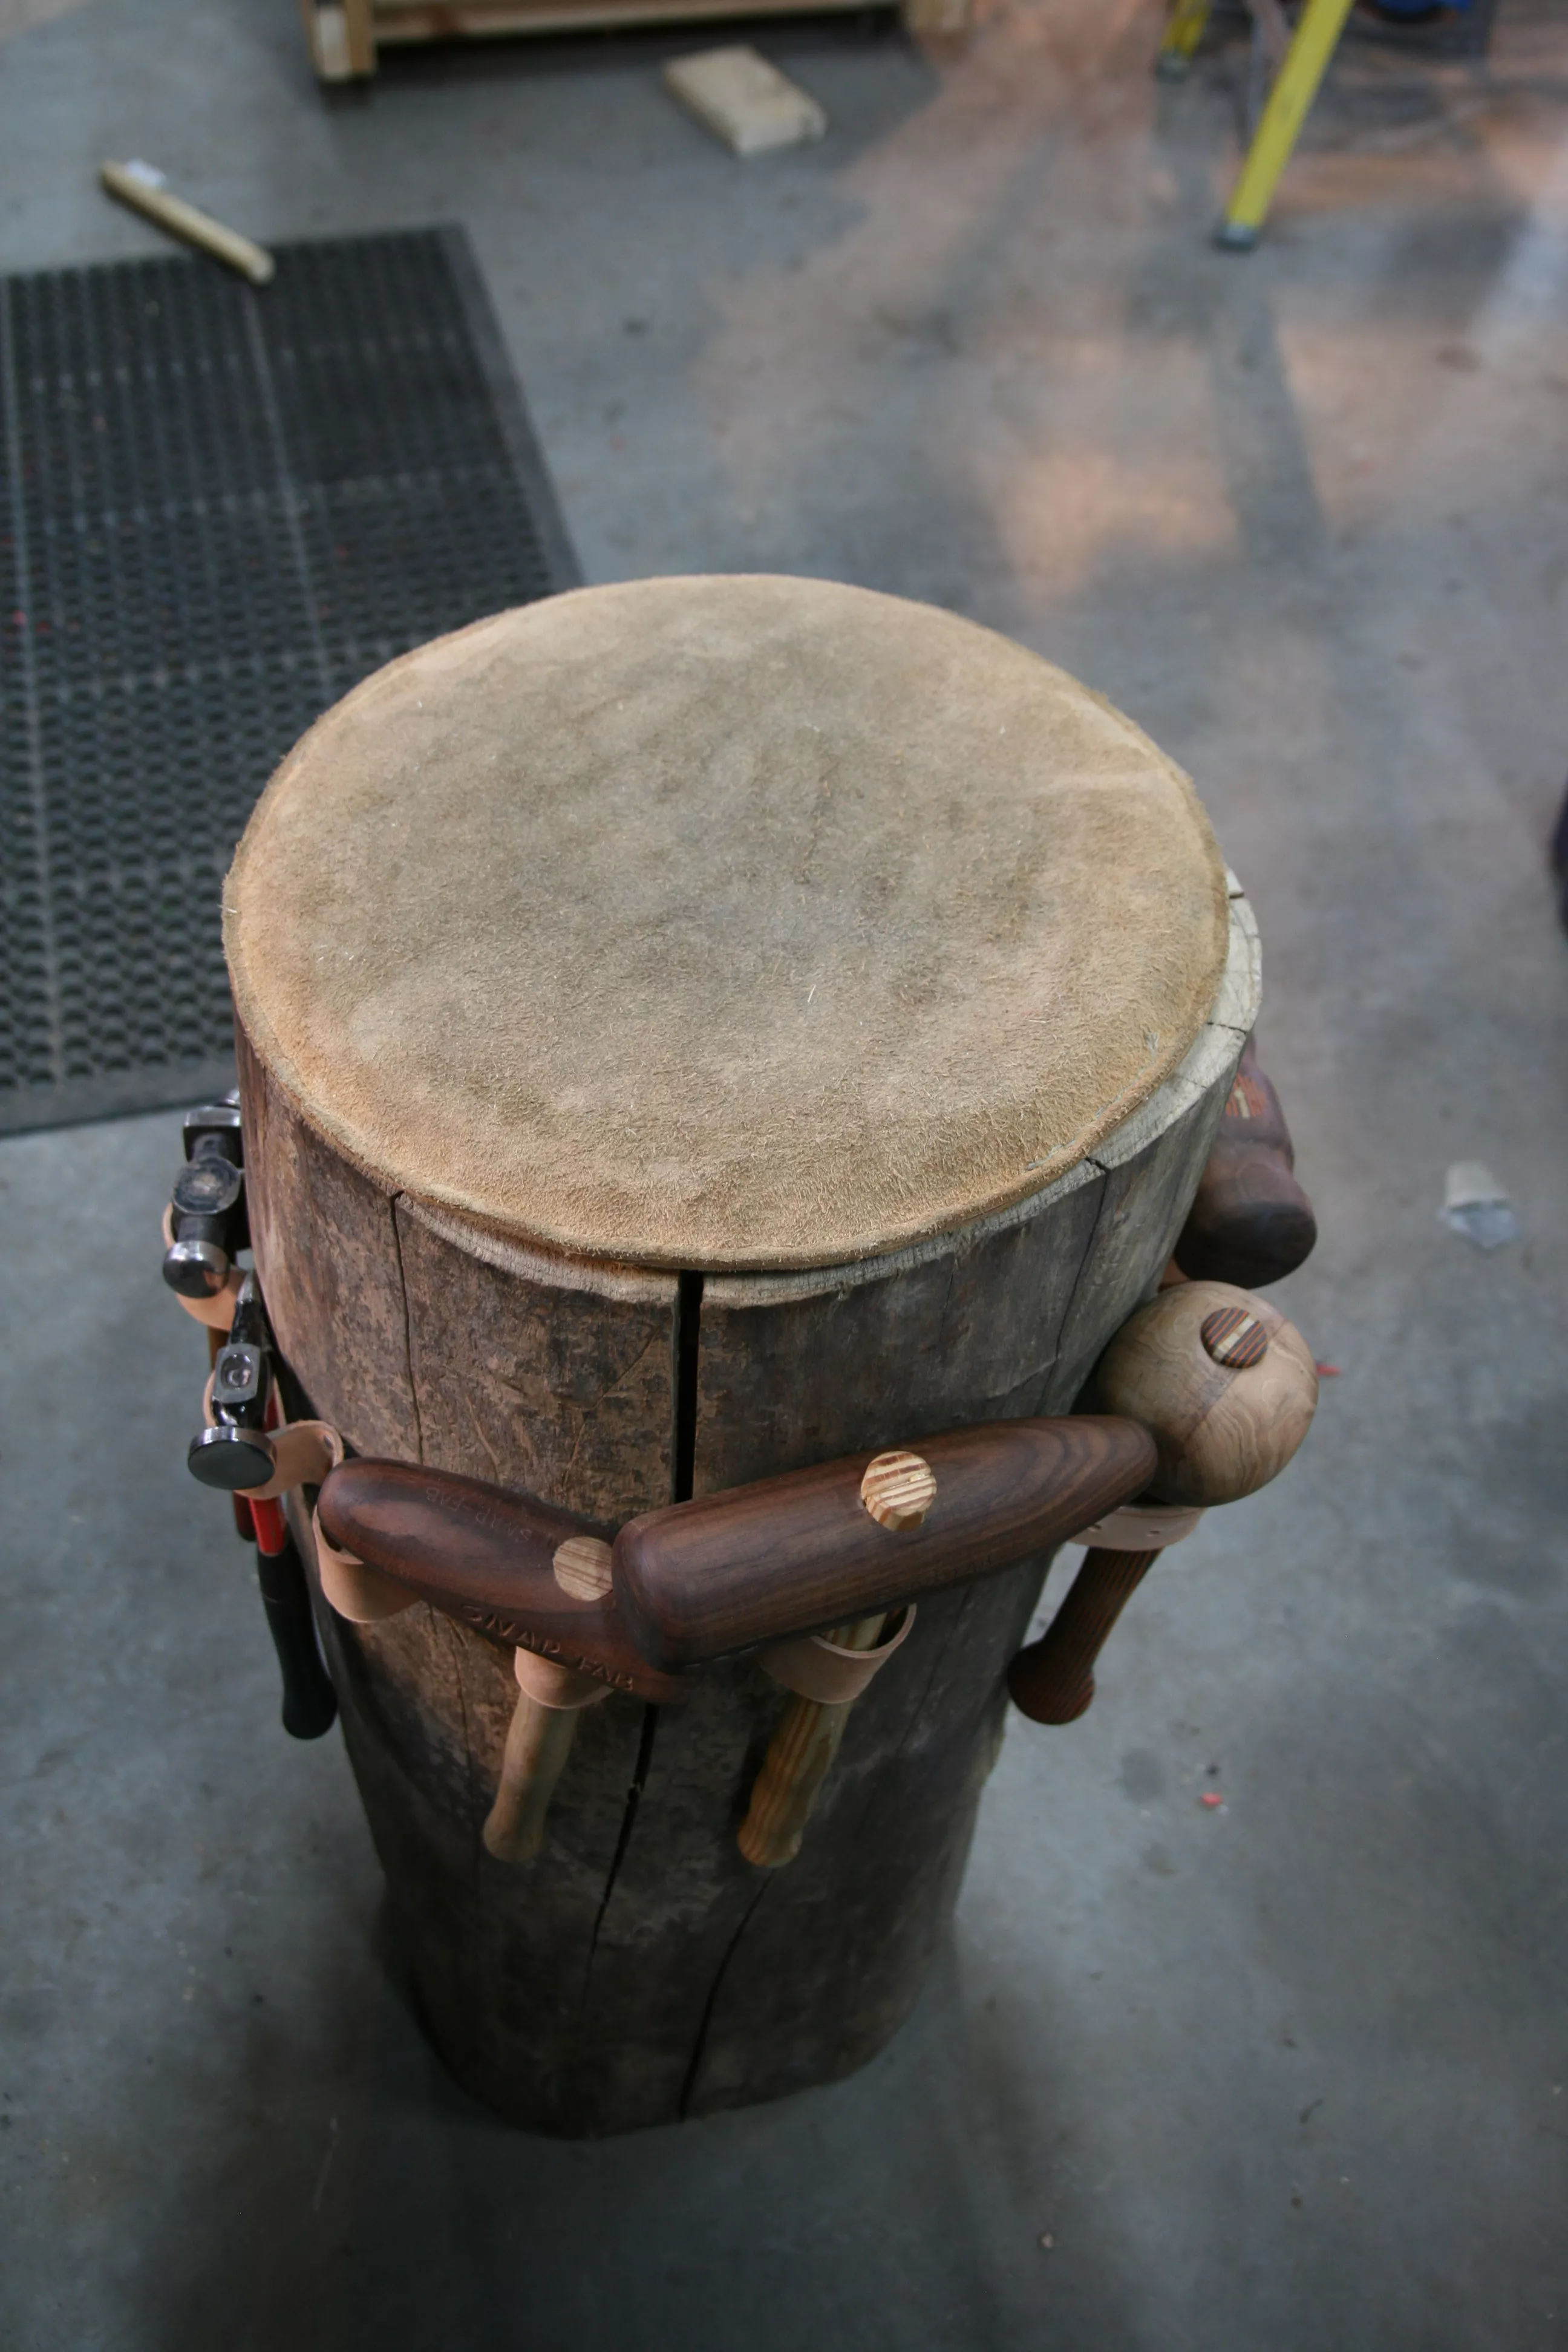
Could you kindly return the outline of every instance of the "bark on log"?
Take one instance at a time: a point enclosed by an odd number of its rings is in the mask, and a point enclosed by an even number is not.
[[[421,1605],[378,1624],[350,1625],[320,1606],[343,1726],[422,2018],[458,2079],[515,2122],[561,2135],[601,2135],[772,2097],[850,2073],[879,2049],[908,2011],[956,1899],[981,1791],[1003,1737],[1005,1667],[1031,1616],[1047,1563],[1043,1558],[922,1604],[910,1639],[857,1705],[797,1861],[767,1874],[742,1860],[734,1837],[785,1695],[744,1659],[708,1671],[689,1707],[659,1711],[617,1696],[584,1712],[535,1861],[499,1863],[481,1842],[517,1694],[509,1651]],[[248,1181],[257,1261],[279,1344],[313,1411],[336,1423],[353,1447],[524,1486],[556,1504],[617,1522],[665,1500],[973,1421],[1068,1411],[1109,1337],[1157,1284],[1196,1186],[1258,999],[1257,931],[1237,889],[1230,964],[1210,1022],[1176,1076],[1092,1157],[1041,1195],[983,1223],[879,1260],[799,1275],[693,1278],[553,1256],[381,1188],[321,1141],[240,1038]]]

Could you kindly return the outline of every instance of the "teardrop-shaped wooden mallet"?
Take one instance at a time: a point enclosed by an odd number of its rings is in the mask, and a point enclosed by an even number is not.
[[[1159,1460],[1146,1495],[1114,1514],[1107,1530],[1115,1538],[1091,1547],[1045,1636],[1016,1655],[1008,1673],[1008,1691],[1023,1713],[1038,1722],[1062,1725],[1078,1719],[1093,1701],[1095,1661],[1123,1608],[1162,1549],[1179,1537],[1162,1504],[1187,1511],[1239,1499],[1266,1485],[1286,1466],[1302,1442],[1315,1410],[1318,1380],[1311,1353],[1299,1332],[1268,1302],[1224,1284],[1196,1280],[1166,1288],[1128,1320],[1102,1355],[1090,1385],[1095,1408],[1139,1422],[1152,1437]]]
[[[1186,1277],[1256,1286],[1274,1282],[1300,1265],[1315,1245],[1317,1227],[1310,1202],[1294,1172],[1294,1147],[1277,1091],[1257,1061],[1254,1041],[1248,1037],[1198,1189],[1173,1252],[1174,1265]]]

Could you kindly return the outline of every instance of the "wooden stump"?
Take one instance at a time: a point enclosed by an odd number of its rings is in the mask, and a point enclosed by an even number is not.
[[[443,2057],[466,2087],[519,2124],[560,2134],[601,2135],[769,2098],[852,2072],[882,2045],[909,2010],[957,1895],[981,1790],[1003,1738],[1005,1667],[1031,1617],[1047,1562],[1041,1559],[922,1604],[910,1639],[858,1704],[797,1862],[768,1874],[745,1864],[734,1836],[785,1695],[744,1659],[704,1674],[688,1708],[660,1711],[617,1696],[584,1713],[536,1861],[500,1864],[481,1843],[516,1693],[508,1650],[421,1605],[383,1623],[354,1627],[321,1610],[344,1729],[423,2018]],[[1201,1172],[1258,998],[1257,935],[1239,889],[1232,889],[1230,961],[1210,1021],[1173,1077],[1085,1160],[1022,1204],[889,1256],[811,1272],[694,1276],[552,1255],[376,1184],[308,1126],[242,1034],[240,1058],[254,1247],[277,1337],[314,1412],[337,1423],[353,1448],[505,1482],[614,1522],[667,1500],[972,1421],[1068,1410],[1109,1337],[1158,1282]]]

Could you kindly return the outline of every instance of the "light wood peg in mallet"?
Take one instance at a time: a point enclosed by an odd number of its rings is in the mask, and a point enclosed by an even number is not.
[[[805,1830],[838,1749],[857,1695],[905,1637],[913,1612],[898,1612],[894,1635],[888,1639],[888,1612],[877,1612],[821,1636],[781,1643],[761,1661],[792,1692],[754,1784],[737,1843],[744,1858],[759,1868],[779,1868],[798,1855]],[[937,1482],[931,1465],[919,1454],[897,1450],[876,1456],[866,1467],[860,1485],[860,1502],[872,1518],[893,1537],[921,1526],[937,1496]],[[819,1687],[831,1689],[836,1668],[848,1695],[836,1699],[811,1696],[813,1669],[825,1676]]]
[[[1316,1365],[1300,1334],[1268,1302],[1224,1284],[1196,1280],[1166,1289],[1128,1320],[1102,1355],[1091,1385],[1094,1409],[1125,1415],[1145,1426],[1156,1445],[1157,1469],[1147,1494],[1086,1534],[1091,1544],[1072,1587],[1042,1639],[1017,1654],[1007,1675],[1010,1694],[1024,1714],[1045,1724],[1076,1721],[1093,1700],[1095,1661],[1117,1618],[1159,1552],[1189,1532],[1202,1508],[1242,1498],[1269,1482],[1292,1459],[1310,1423],[1317,1400]]]
[[[484,1846],[498,1860],[515,1864],[533,1858],[542,1848],[549,1807],[569,1758],[581,1710],[610,1696],[608,1684],[520,1646],[514,1654],[514,1674],[520,1693],[508,1732],[497,1794],[482,1832]],[[581,1601],[601,1601],[610,1591],[612,1575],[610,1545],[594,1538],[577,1537],[563,1541],[553,1556],[553,1572],[561,1588]]]

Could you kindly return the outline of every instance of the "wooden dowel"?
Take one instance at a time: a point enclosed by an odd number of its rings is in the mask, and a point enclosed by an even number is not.
[[[255,243],[121,163],[107,160],[100,167],[100,182],[107,192],[172,235],[213,255],[258,286],[267,285],[276,273],[273,257]]]
[[[1010,1696],[1024,1714],[1041,1724],[1064,1725],[1080,1718],[1091,1703],[1095,1693],[1094,1664],[1121,1612],[1160,1553],[1093,1549],[1087,1552],[1076,1579],[1043,1638],[1016,1654],[1007,1673]]]

